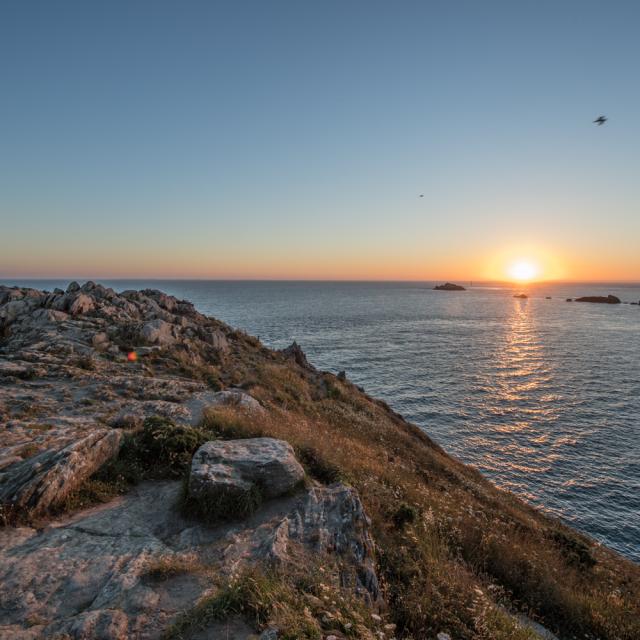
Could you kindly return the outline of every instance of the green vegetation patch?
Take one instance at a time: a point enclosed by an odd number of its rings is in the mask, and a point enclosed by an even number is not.
[[[151,417],[146,419],[140,432],[135,436],[133,453],[151,473],[155,468],[162,476],[177,477],[181,476],[190,464],[193,453],[203,444],[212,438],[201,429],[183,425],[176,425],[168,419],[159,417]]]
[[[206,495],[195,497],[189,494],[188,487],[188,481],[185,479],[181,502],[181,511],[188,517],[193,517],[203,521],[212,523],[217,521],[242,519],[254,513],[263,502],[263,494],[258,486],[252,485],[250,489],[244,490],[233,488],[221,488],[215,491],[209,490]]]

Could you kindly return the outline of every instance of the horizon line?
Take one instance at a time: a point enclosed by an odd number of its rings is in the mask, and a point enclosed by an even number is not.
[[[83,276],[46,276],[42,277],[32,276],[23,277],[17,276],[7,277],[0,274],[0,281],[46,282],[65,281],[106,281],[129,282],[141,281],[162,282],[313,282],[336,283],[426,283],[441,282],[491,284],[506,284],[524,287],[533,285],[556,284],[640,284],[640,278],[627,280],[565,279],[553,279],[535,280],[528,282],[521,282],[505,279],[480,279],[466,278],[436,279],[432,278],[408,279],[362,278],[272,278],[248,277],[168,277],[156,276],[152,277],[138,276],[95,276],[91,277]]]

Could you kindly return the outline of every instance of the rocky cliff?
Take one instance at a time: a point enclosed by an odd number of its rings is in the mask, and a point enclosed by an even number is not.
[[[297,344],[282,352],[269,351],[257,340],[197,312],[191,304],[153,290],[120,292],[90,282],[50,292],[0,286],[0,636],[4,638],[252,638],[467,638],[528,639],[546,636],[541,624],[563,637],[622,639],[640,638],[640,573],[637,567],[492,486],[475,472],[451,459],[419,430],[341,376],[316,371]]]

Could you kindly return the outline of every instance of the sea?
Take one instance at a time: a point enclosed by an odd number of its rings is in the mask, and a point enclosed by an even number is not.
[[[640,284],[562,283],[530,285],[525,288],[511,285],[463,282],[466,292],[435,291],[431,282],[176,281],[100,281],[116,289],[157,288],[194,303],[197,309],[256,336],[269,347],[282,348],[297,340],[315,367],[332,372],[345,371],[349,379],[386,402],[426,432],[450,454],[480,470],[489,479],[631,559],[640,563],[640,305]],[[624,303],[617,305],[567,302],[568,297],[616,294]],[[68,281],[30,281],[3,282],[48,289],[67,286]],[[523,291],[527,299],[513,297]]]

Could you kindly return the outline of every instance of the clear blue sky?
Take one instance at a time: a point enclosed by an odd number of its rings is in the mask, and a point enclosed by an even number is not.
[[[640,2],[539,1],[471,2],[273,1],[237,2],[4,1],[0,6],[0,276],[76,276],[474,278],[498,275],[502,258],[522,255],[540,261],[548,277],[640,279]],[[603,128],[590,122],[602,112],[611,119]]]

